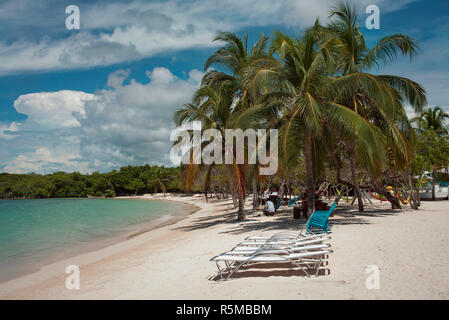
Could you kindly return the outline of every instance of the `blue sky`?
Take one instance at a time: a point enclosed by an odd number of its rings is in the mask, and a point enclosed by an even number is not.
[[[5,0],[0,5],[0,171],[23,173],[30,172],[47,173],[57,171],[107,171],[124,165],[149,163],[169,165],[169,133],[173,127],[172,114],[175,109],[188,101],[201,80],[205,58],[220,45],[211,41],[218,30],[233,31],[242,36],[248,29],[251,41],[256,39],[261,31],[269,36],[274,29],[297,35],[317,17],[324,23],[334,0],[283,0],[274,2],[265,0],[149,1],[60,1]],[[375,72],[406,76],[422,84],[428,92],[429,105],[440,105],[449,110],[449,1],[445,0],[353,0],[358,7],[360,24],[369,44],[373,44],[383,36],[396,33],[404,33],[416,39],[420,47],[420,53],[412,63],[406,57]],[[381,17],[379,30],[366,30],[365,25],[365,7],[371,4],[379,5]],[[80,8],[81,30],[67,30],[65,7],[73,3]]]

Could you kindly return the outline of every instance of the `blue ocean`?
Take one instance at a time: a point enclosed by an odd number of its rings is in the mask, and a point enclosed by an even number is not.
[[[38,199],[34,200],[10,200],[0,201],[0,283],[8,280],[38,270],[43,265],[85,252],[100,248],[118,241],[126,239],[134,234],[146,231],[170,219],[174,219],[186,214],[191,209],[181,204],[163,201],[120,199]]]

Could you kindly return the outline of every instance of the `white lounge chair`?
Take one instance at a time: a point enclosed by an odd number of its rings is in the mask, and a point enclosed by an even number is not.
[[[331,239],[331,236],[326,236],[322,237],[306,237],[297,239],[295,238],[287,239],[289,238],[275,238],[271,239],[271,238],[266,241],[246,241],[238,244],[237,247],[241,247],[245,246],[252,247],[258,247],[266,245],[287,245],[296,246],[303,245],[318,244]]]
[[[332,253],[332,250],[305,251],[305,252],[290,253],[287,249],[282,252],[270,253],[269,249],[263,249],[265,250],[260,250],[250,255],[244,255],[244,256],[226,253],[216,256],[209,261],[215,261],[221,278],[221,280],[228,280],[238,269],[244,265],[252,263],[291,263],[301,268],[305,273],[307,277],[310,277],[309,272],[311,268],[315,269],[315,276],[317,276],[322,262],[326,255]],[[226,267],[224,268],[220,266],[219,262],[224,262]],[[226,276],[223,275],[227,272]]]
[[[229,251],[224,254],[237,255],[252,255],[263,250],[265,252],[263,253],[277,254],[275,253],[282,254],[287,251],[290,253],[312,251],[325,249],[330,248],[331,244],[314,244],[312,245],[302,245],[298,246],[284,245],[267,245],[260,247],[256,248],[252,247],[236,247],[230,251]]]
[[[301,239],[310,239],[324,237],[328,236],[328,234],[326,233],[315,234],[305,235],[302,234],[303,229],[298,232],[294,232],[286,231],[277,233],[271,236],[253,236],[245,238],[245,240],[250,241],[255,241],[262,242],[260,241],[280,240],[284,239],[288,240]]]

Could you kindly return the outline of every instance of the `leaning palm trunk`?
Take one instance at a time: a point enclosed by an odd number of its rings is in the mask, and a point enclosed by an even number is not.
[[[254,171],[252,182],[253,194],[253,212],[257,210],[258,205],[259,201],[258,190],[258,183],[257,179],[258,171],[257,165]]]
[[[245,200],[246,196],[245,189],[245,179],[243,173],[243,171],[239,165],[235,165],[235,171],[237,183],[236,189],[237,193],[238,205],[238,220],[241,221],[246,219],[245,206]]]
[[[390,194],[388,191],[386,197],[391,204],[393,210],[394,209],[402,209],[401,205],[400,204],[399,199],[391,195]]]
[[[390,202],[392,210],[393,209],[401,209],[401,207],[399,199],[391,194],[391,193],[382,188],[376,186],[376,187],[373,188],[374,191],[383,196]]]
[[[362,195],[361,193],[357,175],[356,170],[356,165],[354,152],[351,152],[350,159],[350,166],[352,178],[354,184],[354,188],[355,194],[358,200],[358,204],[359,212],[363,212],[364,211],[364,207]]]
[[[234,185],[231,185],[231,195],[233,203],[234,208],[237,208],[238,206],[237,194],[236,189]]]
[[[310,217],[313,212],[314,208],[314,181],[313,174],[312,151],[312,136],[310,132],[307,133],[305,148],[306,173],[307,177],[307,193],[308,199],[307,197],[308,207],[308,214]]]

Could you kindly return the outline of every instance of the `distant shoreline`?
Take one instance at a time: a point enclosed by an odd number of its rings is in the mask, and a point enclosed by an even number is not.
[[[1,198],[0,196],[0,201],[5,200],[36,200],[57,199],[61,200],[68,199],[124,199],[147,200],[151,200],[154,198],[154,200],[163,200],[163,198],[159,198],[161,194],[157,193],[149,193],[151,194],[129,195],[120,195],[113,197],[98,197],[94,196],[76,197],[52,197],[30,198]],[[172,195],[172,196],[183,197],[192,196],[196,194],[169,193],[167,192],[167,196]],[[146,198],[149,196],[154,197],[152,198]],[[170,199],[166,201],[171,201]]]

